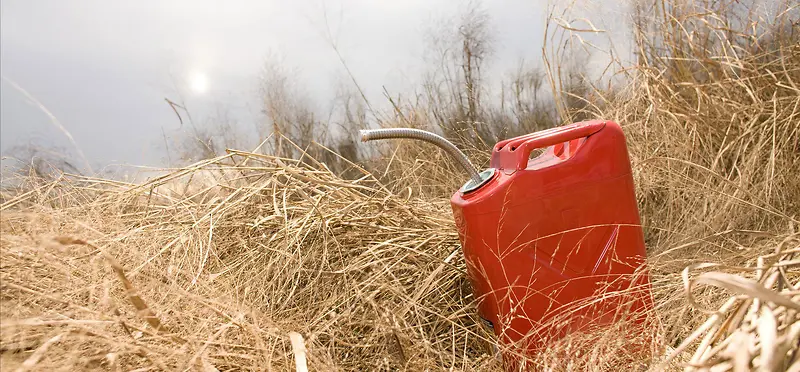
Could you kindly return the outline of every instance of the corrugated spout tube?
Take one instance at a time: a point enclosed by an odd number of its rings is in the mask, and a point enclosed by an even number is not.
[[[417,129],[407,128],[386,128],[388,129],[361,130],[360,132],[362,143],[373,140],[392,139],[414,139],[424,141],[435,145],[447,152],[468,174],[473,181],[477,184],[482,183],[482,179],[476,169],[465,154],[452,143],[446,139],[433,133]]]

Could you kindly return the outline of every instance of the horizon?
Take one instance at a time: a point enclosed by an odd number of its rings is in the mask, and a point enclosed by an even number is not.
[[[185,103],[197,126],[224,119],[231,121],[245,133],[265,121],[258,92],[261,71],[268,62],[287,70],[293,84],[319,117],[330,111],[338,93],[355,89],[332,44],[326,40],[327,27],[342,58],[370,102],[381,110],[390,106],[383,94],[384,87],[393,96],[414,94],[428,68],[429,39],[460,15],[460,1],[431,3],[420,0],[400,3],[337,0],[314,2],[239,2],[217,8],[212,1],[122,4],[86,0],[76,3],[2,1],[2,110],[0,152],[5,157],[32,145],[61,153],[78,163],[82,151],[95,171],[113,164],[149,167],[170,167],[169,142],[186,131],[165,99]],[[545,1],[510,0],[478,4],[488,15],[493,50],[484,81],[495,84],[522,62],[539,67],[546,14],[550,5]],[[74,139],[74,146],[37,104],[31,104],[31,97],[45,106]],[[607,33],[621,40],[629,27],[608,17],[605,22],[617,25]],[[610,15],[625,18],[623,8],[603,7],[603,0],[596,5]],[[605,63],[602,54],[589,64],[596,70]]]

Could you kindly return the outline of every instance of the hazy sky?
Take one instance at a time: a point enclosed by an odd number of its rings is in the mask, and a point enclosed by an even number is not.
[[[372,101],[381,102],[383,85],[393,94],[413,90],[423,72],[426,32],[446,19],[456,17],[465,6],[465,1],[425,0],[384,1],[370,0],[167,1],[1,0],[0,5],[0,68],[3,78],[0,88],[0,150],[5,154],[18,145],[36,143],[69,149],[73,147],[42,111],[14,87],[14,83],[44,105],[69,132],[94,167],[115,163],[164,165],[164,134],[173,135],[181,129],[174,113],[164,100],[183,97],[198,122],[223,109],[240,124],[252,126],[263,119],[257,93],[259,73],[266,59],[278,60],[295,71],[293,79],[319,106],[330,103],[339,82],[348,83],[342,65],[325,37],[329,27],[347,64]],[[489,77],[498,77],[515,67],[521,59],[539,62],[548,2],[543,0],[485,0],[481,6],[487,11],[495,44]],[[612,7],[595,4],[588,11],[594,23],[622,36],[627,30],[621,4]]]

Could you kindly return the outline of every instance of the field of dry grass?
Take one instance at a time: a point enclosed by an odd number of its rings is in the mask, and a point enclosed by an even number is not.
[[[253,151],[235,151],[187,166],[139,185],[65,174],[52,181],[21,174],[14,186],[3,189],[0,221],[0,367],[3,371],[50,370],[177,371],[296,370],[296,356],[304,354],[309,370],[440,370],[501,371],[501,365],[491,354],[492,339],[479,324],[447,198],[465,179],[437,151],[402,141],[390,150],[391,156],[364,167],[341,160],[349,169],[334,172],[312,158],[288,159]],[[577,338],[558,343],[534,361],[544,370],[758,370],[763,371],[800,370],[800,96],[800,40],[796,5],[775,19],[780,31],[758,37],[717,27],[714,13],[684,13],[653,26],[663,33],[640,39],[640,60],[630,69],[627,86],[584,107],[582,114],[620,122],[627,135],[649,256],[655,300],[653,356],[626,358],[624,341],[612,331],[593,336],[591,344]],[[301,334],[302,343],[293,347],[289,334]],[[315,151],[336,156],[320,146]]]

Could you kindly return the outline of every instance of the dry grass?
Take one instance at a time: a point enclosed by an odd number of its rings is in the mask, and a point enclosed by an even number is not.
[[[66,175],[49,182],[25,175],[14,188],[4,189],[0,209],[0,367],[4,370],[292,370],[307,363],[309,370],[501,370],[490,350],[492,339],[479,327],[447,198],[464,177],[443,161],[440,153],[403,142],[366,171],[351,163],[345,179],[310,157],[300,161],[238,150],[176,170],[141,185]],[[587,106],[583,114],[618,121],[627,132],[647,242],[656,306],[651,315],[654,327],[641,335],[652,342],[652,356],[627,354],[627,340],[613,329],[563,340],[533,361],[544,370],[783,370],[800,365],[800,231],[800,47],[797,42],[797,8],[788,8],[788,36],[756,39],[757,47],[742,41],[753,35],[718,31],[722,10],[656,14],[664,22],[639,42],[642,56],[625,89]],[[670,54],[656,51],[665,45],[674,47]]]
[[[71,177],[51,183],[30,185],[30,191],[2,204],[2,368],[42,369],[287,370],[295,368],[288,334],[296,331],[304,336],[311,370],[442,369],[487,370],[500,368],[488,353],[486,334],[477,324],[446,199],[410,197],[399,188],[387,189],[368,175],[357,181],[345,181],[325,170],[284,159],[236,151],[138,186]],[[666,345],[677,346],[679,361],[687,362],[690,352],[697,350],[691,362],[700,365],[727,355],[736,345],[751,345],[750,357],[763,355],[766,345],[780,345],[771,361],[797,351],[797,273],[792,271],[800,245],[797,233],[739,232],[760,237],[747,247],[730,247],[734,231],[672,248],[653,256],[655,292]],[[690,303],[682,286],[680,267],[696,260],[686,250],[699,247],[709,250],[712,245],[736,250],[714,260],[725,264],[724,269],[755,281],[690,273],[691,283],[718,285],[730,290],[726,294],[707,288],[692,291],[700,309],[724,301],[722,315],[709,316]],[[581,340],[558,344],[541,361],[542,365],[608,368],[614,364],[644,362],[625,360],[625,343],[610,332],[585,355],[563,355],[558,347],[574,348]],[[677,342],[703,337],[703,346],[678,347]]]
[[[12,365],[25,359],[28,350],[40,348],[39,341],[61,335],[59,342],[48,345],[50,358],[39,362],[56,366],[130,368],[153,366],[170,369],[199,368],[204,363],[225,369],[286,369],[293,366],[287,336],[292,330],[304,335],[311,367],[316,370],[376,368],[404,365],[417,370],[448,362],[471,369],[481,365],[478,339],[482,337],[468,311],[469,292],[461,273],[457,240],[445,201],[430,202],[389,192],[368,176],[357,182],[344,181],[324,170],[268,156],[236,152],[140,186],[114,185],[101,180],[75,179],[37,186],[21,200],[9,200],[4,206],[17,206],[3,211],[3,362]],[[186,197],[178,198],[159,191],[171,185],[187,185]],[[216,181],[189,180],[195,173],[216,173]],[[466,359],[450,360],[457,355],[472,355]]]

